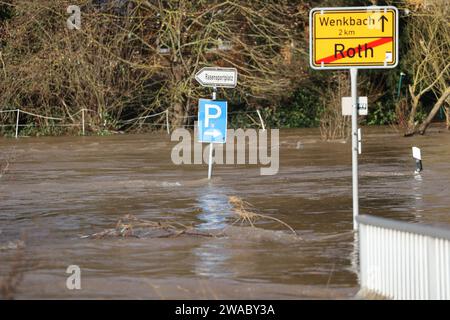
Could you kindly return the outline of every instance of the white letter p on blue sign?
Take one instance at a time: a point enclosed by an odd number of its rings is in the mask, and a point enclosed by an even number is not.
[[[214,104],[205,104],[205,127],[209,127],[210,124],[209,119],[215,119],[219,118],[222,112],[219,106]],[[214,115],[211,113],[211,109],[215,109],[216,110]]]
[[[223,101],[204,99],[200,99],[199,102],[198,125],[199,142],[212,143],[226,143],[227,129],[227,101]]]

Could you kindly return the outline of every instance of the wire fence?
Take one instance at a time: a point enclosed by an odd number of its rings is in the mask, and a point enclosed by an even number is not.
[[[97,113],[96,111],[83,108],[74,114],[70,115],[70,120],[66,116],[65,118],[42,115],[19,109],[0,110],[0,114],[11,113],[15,113],[16,120],[14,124],[0,124],[0,128],[15,127],[15,138],[18,138],[20,132],[19,128],[24,127],[42,127],[43,124],[32,123],[20,124],[21,114],[30,116],[36,118],[47,120],[60,121],[61,123],[44,124],[49,127],[81,127],[81,134],[85,136],[86,130],[86,126],[91,126],[91,124],[86,121],[86,112]],[[188,119],[197,118],[197,115],[192,115],[182,116],[169,113],[169,109],[164,110],[164,111],[149,115],[142,116],[130,119],[117,121],[115,123],[122,126],[126,125],[135,124],[141,126],[152,126],[165,128],[169,135],[171,131],[170,124],[170,117]],[[266,126],[259,109],[254,111],[238,111],[227,113],[230,114],[257,114],[259,119],[258,125],[260,125],[264,131]],[[164,116],[165,123],[146,123],[145,120],[159,116]],[[81,112],[81,117],[80,122],[67,123],[63,123],[68,120],[74,121],[74,117],[78,116]],[[184,124],[183,127],[194,127],[196,124]],[[255,122],[256,122],[251,116],[250,118]]]

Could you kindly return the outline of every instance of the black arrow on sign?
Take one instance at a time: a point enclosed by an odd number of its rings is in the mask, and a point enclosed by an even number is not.
[[[383,14],[378,21],[381,21],[382,25],[382,32],[384,32],[385,28],[385,22],[389,21],[388,20],[388,18],[386,18]]]

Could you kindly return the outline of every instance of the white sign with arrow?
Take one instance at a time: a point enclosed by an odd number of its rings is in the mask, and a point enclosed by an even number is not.
[[[233,68],[208,67],[207,67],[200,69],[195,76],[195,78],[202,86],[207,87],[220,87],[235,88],[237,85],[237,69]]]

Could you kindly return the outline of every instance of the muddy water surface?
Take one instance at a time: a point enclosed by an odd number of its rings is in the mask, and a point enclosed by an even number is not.
[[[0,139],[0,160],[13,155],[8,171],[0,180],[0,249],[0,277],[6,275],[17,261],[17,249],[4,247],[10,242],[25,237],[26,247],[24,252],[27,270],[15,298],[154,298],[159,299],[182,298],[352,298],[358,290],[358,282],[351,210],[351,157],[349,144],[340,142],[321,142],[317,130],[287,130],[280,133],[280,170],[276,176],[260,176],[259,166],[215,166],[213,181],[207,182],[207,165],[173,165],[170,156],[173,143],[166,134],[122,135],[103,137],[76,137]],[[412,222],[450,224],[450,133],[433,131],[425,137],[403,138],[391,132],[389,128],[365,128],[363,152],[360,158],[361,213],[370,214]],[[226,226],[231,212],[228,196],[238,196],[254,205],[258,213],[276,217],[288,223],[302,235],[303,241],[290,241],[277,231],[284,228],[274,223],[264,223],[257,226],[264,231],[243,228],[223,238],[198,238],[194,237],[131,239],[83,239],[79,237],[113,227],[119,218],[126,214],[149,220],[169,219],[207,230]],[[82,271],[82,291],[66,290],[66,268],[70,265],[79,265]],[[415,177],[411,151],[413,145],[421,146],[424,160],[424,173]]]

